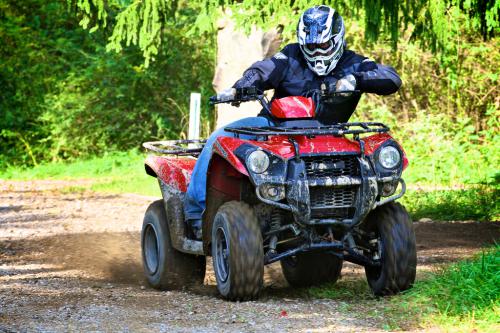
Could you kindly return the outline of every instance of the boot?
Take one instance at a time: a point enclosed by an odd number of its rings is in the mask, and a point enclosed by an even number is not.
[[[188,225],[191,230],[193,235],[195,239],[201,241],[202,239],[202,220],[200,219],[188,219],[187,222]]]

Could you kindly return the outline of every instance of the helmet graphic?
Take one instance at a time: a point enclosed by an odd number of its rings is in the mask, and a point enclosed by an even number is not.
[[[324,76],[330,73],[335,67],[343,53],[345,41],[344,39],[345,29],[342,17],[333,9],[327,6],[322,5],[307,9],[300,17],[297,28],[297,36],[300,47],[310,69],[320,76]]]

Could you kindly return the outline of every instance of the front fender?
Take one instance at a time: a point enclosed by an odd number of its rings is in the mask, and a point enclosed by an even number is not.
[[[243,144],[247,142],[246,140],[242,140],[237,138],[227,137],[219,137],[215,142],[213,148],[213,152],[219,155],[223,158],[239,172],[244,175],[248,176],[248,172],[245,166],[241,161],[235,154],[235,150]]]
[[[386,142],[386,141],[391,140],[397,144],[403,153],[403,170],[405,170],[409,163],[405,152],[402,146],[390,135],[386,133],[381,133],[369,136],[362,139],[365,144],[365,154],[369,156],[374,154],[376,150]]]

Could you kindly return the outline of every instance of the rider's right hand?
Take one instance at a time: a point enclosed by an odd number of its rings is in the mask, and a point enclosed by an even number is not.
[[[217,100],[221,102],[234,100],[236,93],[236,89],[234,88],[229,88],[225,89],[217,94]]]
[[[351,74],[349,74],[338,80],[336,84],[336,91],[354,91],[356,88],[356,78]]]

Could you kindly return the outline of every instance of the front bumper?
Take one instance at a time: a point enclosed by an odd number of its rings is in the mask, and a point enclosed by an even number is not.
[[[338,176],[312,177],[303,159],[292,159],[288,161],[286,177],[273,179],[267,182],[263,176],[256,184],[256,196],[264,203],[292,212],[295,222],[302,225],[339,225],[349,229],[360,223],[373,208],[395,200],[404,195],[406,188],[405,184],[399,172],[391,176],[384,176],[378,175],[368,158],[359,156],[355,157],[359,166],[354,177],[344,175]],[[279,202],[264,198],[261,191],[262,188],[272,186],[284,186],[286,190],[286,199]],[[401,184],[400,192],[387,198],[380,197],[380,190],[386,183]]]

